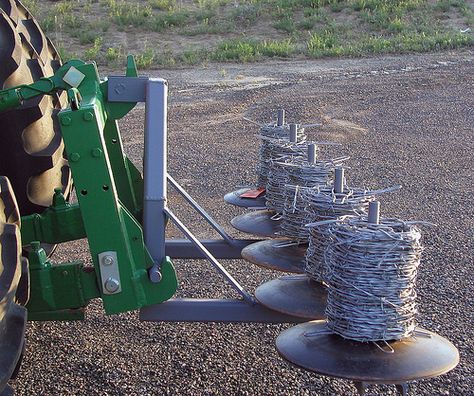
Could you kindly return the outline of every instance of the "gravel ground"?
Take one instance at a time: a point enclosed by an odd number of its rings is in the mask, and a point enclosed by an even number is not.
[[[461,362],[455,370],[436,379],[417,381],[410,388],[411,395],[473,395],[473,242],[474,206],[465,198],[471,195],[474,109],[473,94],[473,52],[462,52],[337,61],[274,62],[256,65],[212,65],[207,68],[149,73],[170,80],[169,141],[169,172],[180,182],[235,236],[241,236],[229,226],[229,219],[243,211],[223,203],[223,195],[237,186],[254,182],[257,145],[255,126],[242,120],[242,115],[258,121],[269,121],[279,107],[287,109],[289,121],[306,123],[322,120],[323,127],[309,130],[312,139],[340,141],[341,147],[322,150],[322,156],[351,155],[349,178],[352,185],[383,187],[401,184],[404,190],[384,197],[382,202],[384,215],[435,222],[438,226],[424,231],[425,251],[418,284],[420,313],[419,324],[448,338],[460,349]],[[274,338],[289,325],[157,324],[139,322],[136,313],[104,317],[99,302],[92,302],[86,322],[77,323],[30,323],[27,334],[28,349],[16,386],[18,395],[350,395],[356,392],[349,382],[323,377],[294,368],[279,358],[274,347]],[[206,261],[175,261],[180,280],[179,296],[236,297]],[[143,107],[139,107],[121,122],[125,146],[131,158],[139,165],[141,159]],[[231,273],[250,290],[280,274],[255,267],[241,260],[225,261]],[[170,206],[187,222],[199,237],[214,237],[212,231],[198,220],[175,195],[170,194]],[[80,259],[90,262],[85,241],[61,245],[54,260]],[[395,394],[394,387],[371,386],[368,394]]]

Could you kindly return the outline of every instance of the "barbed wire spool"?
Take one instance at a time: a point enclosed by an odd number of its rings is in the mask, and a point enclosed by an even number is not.
[[[335,168],[339,166],[350,157],[341,157],[330,160],[320,161],[316,161],[314,149],[310,150],[311,146],[314,148],[317,146],[313,143],[308,146],[308,161],[302,161],[298,159],[282,164],[283,168],[287,168],[289,183],[285,187],[284,194],[285,198],[283,210],[281,229],[281,235],[291,239],[295,239],[297,243],[304,243],[308,241],[309,231],[305,225],[307,224],[306,201],[301,193],[305,187],[312,187],[328,185],[333,176]]]
[[[256,171],[257,171],[257,187],[266,187],[268,180],[270,170],[272,166],[272,161],[286,155],[295,155],[299,153],[303,150],[302,155],[304,155],[306,136],[304,132],[304,128],[300,128],[296,127],[296,137],[294,143],[290,142],[290,125],[284,125],[280,126],[274,125],[271,126],[268,125],[261,127],[259,137],[261,140],[261,144],[259,150],[259,158]]]
[[[326,252],[327,269],[323,280],[328,284],[329,290],[327,308],[327,326],[333,332],[345,338],[362,342],[399,340],[412,335],[415,330],[417,310],[416,303],[416,278],[423,248],[420,241],[421,235],[416,222],[405,222],[399,219],[384,218],[377,224],[369,223],[366,216],[350,216],[336,222],[328,228],[332,241]]]
[[[274,210],[278,213],[282,213],[285,199],[284,186],[290,182],[290,175],[288,169],[284,167],[284,163],[303,162],[306,155],[308,144],[307,142],[296,143],[281,140],[274,141],[272,145],[268,147],[270,160],[261,165],[268,169],[264,172],[268,172],[266,178],[267,182],[265,186],[266,188],[266,206],[270,209]]]
[[[285,202],[283,210],[281,227],[279,233],[280,235],[291,239],[298,244],[306,242],[308,239],[308,229],[305,227],[306,221],[305,201],[302,195],[302,190],[307,187],[296,185],[286,185],[284,190]]]
[[[266,187],[266,204],[267,208],[274,210],[278,213],[282,213],[285,200],[284,187],[289,180],[289,175],[287,169],[283,165],[285,161],[291,161],[293,157],[282,157],[279,161],[275,161],[272,166],[269,172]]]
[[[324,253],[330,241],[330,236],[328,233],[328,225],[323,222],[334,220],[342,216],[354,215],[359,216],[367,213],[368,206],[371,201],[375,200],[375,194],[365,189],[344,187],[342,193],[336,193],[332,186],[312,189],[305,189],[302,193],[302,198],[305,203],[305,210],[306,216],[304,221],[307,226],[309,243],[306,255],[306,271],[310,278],[316,281],[322,281],[325,270],[325,266]]]

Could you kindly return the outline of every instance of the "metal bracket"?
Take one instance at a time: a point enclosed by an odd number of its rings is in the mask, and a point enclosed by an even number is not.
[[[103,289],[103,293],[110,295],[120,293],[122,290],[120,280],[119,265],[118,267],[117,253],[114,251],[107,251],[98,254],[99,262],[100,266],[101,284]]]
[[[145,102],[146,98],[146,89],[149,78],[145,77],[136,77],[114,76],[108,76],[108,102]]]

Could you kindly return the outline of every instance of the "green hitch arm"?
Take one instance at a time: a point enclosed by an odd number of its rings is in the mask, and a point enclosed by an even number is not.
[[[13,89],[8,89],[0,91],[0,112],[6,111],[17,107],[21,105],[23,101],[22,97],[21,97],[19,88],[11,88]]]
[[[31,243],[31,250],[29,256],[30,290],[30,297],[27,307],[29,320],[43,321],[48,320],[84,320],[85,309],[90,300],[100,297],[100,291],[94,268],[86,268],[80,261],[52,265],[45,252],[41,247],[39,242],[35,241]]]
[[[54,192],[52,205],[41,214],[34,214],[22,217],[21,222],[21,229],[22,245],[25,246],[34,241],[40,241],[47,243],[55,244],[80,239],[86,237],[81,211],[79,205],[67,203],[59,187]]]
[[[78,109],[81,98],[81,89],[78,89],[83,80],[89,80],[91,76],[90,69],[91,65],[79,60],[71,60],[59,68],[53,76],[49,77],[44,77],[31,84],[12,87],[0,91],[0,112],[7,111],[19,107],[25,101],[41,95],[51,95],[58,91],[64,90],[68,91],[68,99],[74,111]],[[126,76],[131,77],[138,77],[137,68],[133,56],[128,56],[127,61]]]
[[[81,70],[87,65],[83,61],[77,60],[72,60],[62,65],[52,77],[44,77],[31,84],[18,86],[11,88],[0,90],[0,112],[7,111],[19,107],[25,101],[38,96],[49,95],[61,90],[68,90],[72,88],[77,88],[85,77]]]
[[[0,112],[6,111],[18,107],[26,100],[42,95],[51,94],[60,89],[65,89],[61,86],[56,86],[56,82],[54,78],[41,78],[40,80],[28,85],[22,85],[12,88],[0,91]]]

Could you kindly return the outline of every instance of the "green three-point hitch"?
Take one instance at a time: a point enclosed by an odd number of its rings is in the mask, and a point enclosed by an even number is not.
[[[16,107],[26,100],[44,94],[52,94],[60,90],[67,91],[69,107],[59,113],[58,118],[76,188],[78,204],[68,204],[59,190],[55,190],[52,206],[43,213],[23,217],[21,225],[22,244],[31,246],[29,257],[31,284],[31,294],[28,309],[28,319],[41,320],[82,319],[84,312],[84,307],[90,299],[101,297],[106,313],[115,313],[137,309],[143,306],[159,303],[170,298],[176,291],[177,284],[176,275],[171,261],[164,256],[156,264],[145,245],[141,223],[143,212],[143,181],[140,173],[124,154],[117,121],[136,105],[132,101],[112,103],[108,101],[108,81],[100,81],[95,64],[78,61],[71,61],[61,67],[53,77],[41,79],[30,85],[21,86],[0,92],[0,112]],[[86,268],[81,261],[51,265],[39,243],[55,244],[79,239],[87,236],[94,268]],[[137,76],[134,60],[129,57],[126,76],[132,78]],[[149,269],[158,264],[160,282],[151,282]]]

